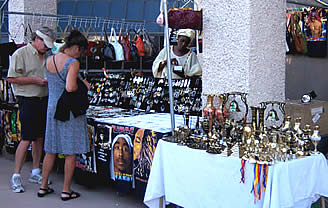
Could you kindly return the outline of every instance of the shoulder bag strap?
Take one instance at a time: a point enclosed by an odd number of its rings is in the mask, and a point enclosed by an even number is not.
[[[54,65],[57,72],[57,74],[60,78],[62,80],[66,83],[66,82],[59,73],[59,72],[56,65],[55,60],[55,56],[54,54],[53,59]]]

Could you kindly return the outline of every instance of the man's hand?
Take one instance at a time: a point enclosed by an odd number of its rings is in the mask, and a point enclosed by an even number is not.
[[[42,78],[35,78],[36,80],[36,84],[40,85],[41,86],[47,86],[48,85],[48,81]]]

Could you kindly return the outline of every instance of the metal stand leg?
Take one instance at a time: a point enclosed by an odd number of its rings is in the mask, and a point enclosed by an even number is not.
[[[320,198],[320,203],[321,201],[320,205],[321,203],[321,208],[325,208],[325,199],[322,195]]]
[[[166,207],[166,203],[165,198],[164,196],[160,198],[160,206],[158,207],[162,208],[165,208]]]

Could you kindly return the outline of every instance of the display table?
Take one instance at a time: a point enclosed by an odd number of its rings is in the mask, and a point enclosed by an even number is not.
[[[112,118],[113,117],[105,118],[97,118],[95,119],[97,122],[125,126],[135,127],[137,128],[148,129],[161,133],[167,133],[171,132],[171,117],[169,113],[154,113],[152,114],[144,114],[132,116],[123,116]],[[184,125],[185,120],[183,115],[177,115],[176,113],[175,118],[175,126],[180,126]],[[196,125],[197,117],[195,116],[190,116],[190,120],[189,124],[190,128],[194,129]]]
[[[160,198],[164,197],[167,202],[173,203],[186,208],[229,207],[269,207],[273,208],[292,207],[309,207],[313,200],[318,199],[319,195],[328,196],[328,167],[326,159],[322,154],[295,160],[283,163],[278,163],[268,169],[267,189],[262,194],[261,200],[254,201],[255,197],[251,192],[254,179],[254,164],[246,163],[245,174],[245,183],[240,183],[241,175],[240,171],[241,165],[241,159],[234,157],[225,157],[220,155],[210,154],[202,150],[197,150],[160,140],[158,144],[155,154],[150,175],[144,200],[144,203],[149,207],[159,207]]]

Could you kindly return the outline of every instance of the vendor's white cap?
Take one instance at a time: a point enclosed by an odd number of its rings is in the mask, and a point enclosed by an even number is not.
[[[191,39],[189,40],[193,40],[195,38],[195,34],[194,30],[190,29],[181,29],[179,30],[178,30],[177,34],[178,38],[181,34],[181,36],[185,36],[189,38]]]

